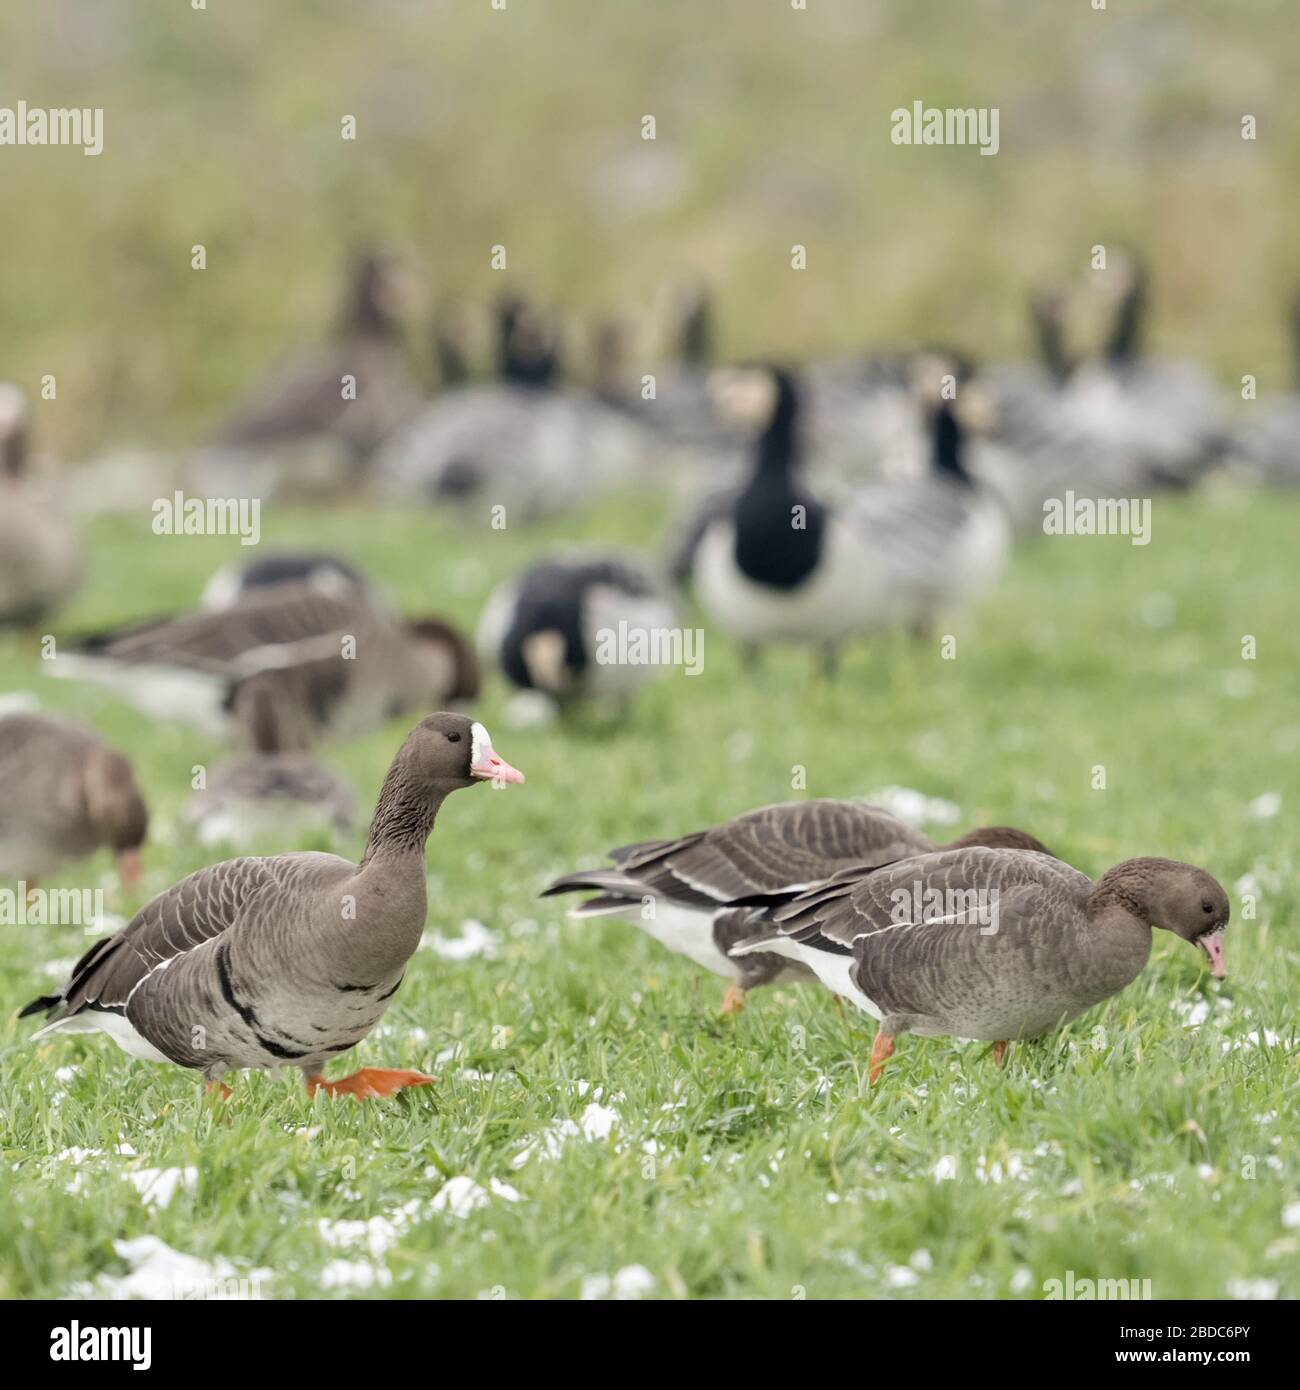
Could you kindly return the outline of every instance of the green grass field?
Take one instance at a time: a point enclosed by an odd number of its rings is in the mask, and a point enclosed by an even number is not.
[[[329,1295],[564,1297],[623,1289],[664,1297],[1040,1297],[1051,1278],[1149,1279],[1154,1297],[1300,1296],[1300,1160],[1296,1155],[1300,912],[1293,815],[1300,801],[1294,546],[1300,497],[1211,491],[1191,499],[1156,499],[1151,546],[1116,538],[1044,540],[1021,550],[997,594],[955,628],[957,659],[903,640],[855,647],[834,684],[817,677],[806,653],[774,653],[752,679],[725,638],[707,631],[703,675],[666,675],[619,728],[597,718],[525,733],[501,726],[505,691],[494,682],[476,710],[528,785],[453,797],[429,842],[430,938],[456,938],[471,918],[491,932],[495,951],[459,960],[422,948],[380,1032],[341,1062],[433,1070],[440,1083],[381,1105],[307,1099],[298,1076],[239,1075],[225,1109],[205,1100],[193,1074],[128,1061],[108,1039],[70,1038],[33,1046],[15,1011],[88,943],[78,928],[5,927],[0,961],[0,1296],[55,1296],[128,1273],[112,1242],[151,1235],[272,1297]],[[627,840],[686,831],[791,795],[866,797],[895,785],[956,802],[963,823],[1020,823],[1090,875],[1137,853],[1185,858],[1209,868],[1233,896],[1226,983],[1210,980],[1200,955],[1161,932],[1144,975],[1121,995],[994,1068],[984,1045],[904,1038],[881,1086],[864,1086],[871,1027],[810,985],[756,992],[738,1019],[717,1016],[722,987],[622,923],[576,924],[535,894],[552,875]],[[425,607],[471,622],[492,583],[529,555],[576,534],[648,546],[655,534],[645,503],[610,502],[575,524],[480,534],[437,517],[334,512],[264,517],[264,546],[302,541],[344,549],[391,583],[409,612]],[[156,892],[207,860],[178,823],[192,768],[220,751],[177,728],[154,725],[100,690],[44,679],[28,644],[0,638],[0,690],[34,690],[48,707],[78,712],[131,753],[154,812],[146,890]],[[96,524],[90,583],[53,630],[67,632],[190,604],[213,567],[239,549],[227,540],[154,538],[144,517]],[[330,753],[370,803],[409,719]],[[467,1216],[438,1209],[452,1177],[510,1185]],[[129,915],[106,856],[47,885],[105,886],[110,909]],[[142,1170],[182,1170],[171,1200],[144,1200]],[[1280,813],[1260,815],[1264,794],[1281,793]],[[791,791],[794,768],[806,768],[807,793]]]

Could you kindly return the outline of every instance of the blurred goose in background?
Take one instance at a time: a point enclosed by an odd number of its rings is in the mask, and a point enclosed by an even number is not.
[[[185,811],[201,845],[248,845],[269,834],[295,839],[322,834],[330,838],[349,834],[355,823],[357,811],[354,794],[344,779],[305,752],[283,752],[274,702],[268,690],[259,689],[249,705],[249,734],[254,750],[219,763],[207,773],[205,785],[195,790]]]
[[[190,485],[205,496],[321,496],[355,491],[362,481],[366,462],[377,447],[419,410],[425,395],[412,373],[403,344],[402,319],[412,297],[409,274],[389,255],[369,251],[356,258],[336,343],[269,369],[265,379],[217,430],[210,445],[193,456]]]
[[[1002,571],[1009,544],[1009,526],[1003,505],[965,469],[961,407],[944,393],[956,379],[946,361],[917,359],[914,388],[926,398],[931,443],[928,472],[920,478],[868,484],[830,503],[815,496],[798,481],[800,392],[790,373],[771,369],[720,374],[717,387],[728,409],[764,421],[748,483],[731,502],[710,501],[683,541],[675,571],[690,570],[698,597],[711,621],[753,650],[771,640],[821,645],[830,664],[838,644],[848,637],[894,628],[926,631],[939,615],[978,596]]]
[[[776,952],[811,968],[829,988],[881,1022],[871,1054],[869,1080],[876,1082],[901,1033],[991,1040],[999,1066],[1009,1042],[1039,1036],[1119,992],[1138,976],[1150,954],[1152,926],[1167,929],[1204,952],[1216,977],[1224,977],[1223,935],[1230,913],[1228,897],[1214,877],[1190,864],[1148,858],[1125,861],[1094,882],[1068,865],[1038,851],[970,846],[911,857],[864,874],[850,868],[775,909],[771,925],[732,949],[740,959],[753,952]]]
[[[665,585],[643,561],[627,555],[580,553],[543,559],[499,587],[488,599],[478,627],[477,644],[482,662],[495,665],[520,692],[534,692],[559,707],[575,700],[613,701],[623,704],[660,670],[651,646],[670,636],[676,617],[675,603]],[[516,717],[527,718],[528,705],[520,705]]]
[[[1069,377],[1063,400],[1063,424],[1097,440],[1132,453],[1152,486],[1185,486],[1203,473],[1214,460],[1214,448],[1221,422],[1222,399],[1212,378],[1197,364],[1150,358],[1142,350],[1149,298],[1149,271],[1137,257],[1117,254],[1104,274],[1113,316],[1100,360],[1079,365]]]
[[[981,384],[993,403],[993,427],[973,455],[973,469],[1003,497],[1019,527],[1041,531],[1044,503],[1072,492],[1076,498],[1131,498],[1192,484],[1215,463],[1221,445],[1221,397],[1213,381],[1195,364],[1148,359],[1140,349],[1149,295],[1148,274],[1140,262],[1117,252],[1109,272],[1093,272],[1082,294],[1041,290],[1030,301],[1043,362],[1041,368],[1003,367],[982,374]]]
[[[1245,404],[1245,416],[1226,433],[1224,453],[1231,468],[1274,486],[1300,486],[1300,294],[1291,304],[1290,323],[1295,378],[1292,393],[1267,397]]]
[[[427,716],[404,740],[384,780],[360,864],[327,853],[305,852],[238,858],[200,869],[150,901],[121,932],[101,939],[80,959],[62,989],[28,1003],[19,1017],[45,1013],[50,1019],[33,1037],[82,1032],[107,1032],[131,1058],[171,1063],[199,1071],[211,1090],[229,1070],[300,1068],[310,1093],[347,1094],[358,1100],[387,1096],[402,1088],[429,1084],[435,1079],[414,1070],[365,1068],[336,1082],[323,1079],[324,1066],[365,1039],[384,1015],[421,940],[428,914],[426,844],[443,802],[452,793],[488,779],[497,785],[523,782],[523,775],[495,754],[487,730],[462,715],[445,712]]]
[[[373,485],[381,502],[461,503],[485,507],[500,505],[525,520],[566,511],[637,476],[650,444],[645,429],[586,390],[560,385],[559,333],[555,323],[522,300],[509,297],[498,308],[498,381],[457,387],[442,394],[385,444],[374,460]]]
[[[271,552],[250,563],[226,565],[214,573],[205,586],[199,604],[207,611],[228,608],[254,589],[284,584],[301,584],[325,595],[366,601],[376,608],[385,606],[377,588],[351,563],[336,555],[325,552]]]
[[[137,889],[141,878],[140,851],[148,828],[148,813],[129,760],[88,729],[60,717],[33,713],[0,715],[0,875],[24,878],[31,887],[35,880],[107,847],[115,855],[124,892]]]
[[[609,851],[615,867],[570,873],[557,878],[541,896],[589,890],[598,894],[569,912],[576,919],[614,915],[633,923],[669,949],[729,981],[722,1011],[727,1014],[742,1008],[747,990],[783,981],[818,978],[809,967],[784,955],[760,952],[736,956],[731,949],[770,928],[770,908],[847,868],[862,872],[937,849],[933,841],[883,808],[854,801],[816,799],[763,806],[707,830],[676,839],[648,841]],[[991,845],[1049,852],[1035,837],[1008,827],[986,827],[970,831],[948,846]]]
[[[31,453],[29,408],[25,394],[16,385],[0,381],[0,625],[32,625],[61,607],[81,583],[85,565],[80,536],[67,512],[63,492]]]
[[[43,665],[54,676],[95,681],[115,689],[152,717],[182,721],[215,736],[250,735],[254,712],[266,691],[272,703],[279,746],[287,750],[307,749],[326,738],[345,738],[368,731],[414,707],[473,698],[478,689],[478,664],[472,646],[460,632],[440,619],[396,620],[353,598],[326,595],[305,585],[286,584],[253,589],[226,609],[144,622],[59,644],[57,657]]]

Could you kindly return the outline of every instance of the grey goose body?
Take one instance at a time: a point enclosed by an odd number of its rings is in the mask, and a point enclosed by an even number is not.
[[[482,780],[521,781],[523,777],[495,754],[485,729],[459,714],[443,713],[426,717],[403,742],[384,782],[361,863],[315,852],[235,859],[199,870],[148,903],[123,930],[91,947],[58,993],[33,1001],[22,1014],[48,1012],[50,1020],[37,1036],[61,1032],[106,1031],[131,1055],[199,1070],[211,1084],[233,1069],[299,1067],[310,1084],[360,1095],[384,1093],[383,1073],[358,1072],[363,1081],[323,1083],[320,1072],[329,1059],[359,1043],[383,1016],[418,945],[427,915],[425,845],[442,802],[452,792]]]
[[[1125,861],[1094,882],[1068,865],[1041,852],[970,845],[920,855],[868,872],[847,870],[776,908],[769,926],[735,951],[778,950],[811,966],[826,983],[881,1022],[871,1064],[874,1080],[899,1034],[949,1035],[994,1041],[1002,1050],[1009,1041],[1039,1036],[1119,992],[1139,974],[1149,957],[1152,926],[1164,927],[1203,949],[1216,975],[1223,975],[1222,934],[1230,914],[1227,896],[1214,878],[1196,867],[1160,858]]]
[[[799,385],[787,372],[719,374],[719,393],[731,412],[765,420],[748,481],[731,499],[711,497],[675,554],[674,573],[689,573],[702,606],[713,623],[752,649],[768,642],[813,643],[830,652],[848,638],[899,628],[925,630],[941,615],[974,599],[996,579],[1005,563],[1010,527],[1003,503],[965,470],[958,405],[945,397],[927,407],[932,446],[929,468],[924,477],[870,483],[837,496],[817,496],[799,481],[801,395]],[[918,391],[938,385],[918,378],[932,363],[917,358]]]
[[[739,1008],[745,991],[784,980],[818,978],[807,964],[775,952],[733,954],[733,950],[768,928],[773,910],[805,889],[847,869],[867,870],[935,849],[934,841],[882,808],[845,800],[812,799],[760,807],[712,828],[675,839],[642,842],[612,851],[613,868],[574,872],[555,879],[542,896],[586,890],[597,894],[571,911],[575,919],[614,915],[633,923],[668,948],[730,981],[726,1008]],[[997,843],[1044,849],[1038,841],[1017,829],[996,827],[974,830],[955,843]]]
[[[410,369],[401,322],[409,277],[390,256],[368,251],[355,260],[336,340],[268,369],[266,381],[253,388],[218,427],[211,442],[192,457],[189,470],[192,490],[206,496],[321,496],[356,491],[371,453],[420,409],[424,394]]]
[[[57,658],[45,666],[54,676],[97,681],[117,689],[151,716],[179,720],[220,738],[248,729],[253,705],[264,697],[272,701],[282,749],[308,749],[323,740],[363,733],[410,709],[471,697],[477,692],[478,666],[472,647],[456,629],[438,619],[401,621],[354,597],[326,594],[306,583],[254,587],[225,609],[146,622],[60,644]]]
[[[0,715],[0,875],[21,877],[29,882],[106,848],[116,855],[124,886],[133,887],[139,878],[139,852],[148,827],[148,813],[128,760],[92,731],[64,718],[36,713]]]

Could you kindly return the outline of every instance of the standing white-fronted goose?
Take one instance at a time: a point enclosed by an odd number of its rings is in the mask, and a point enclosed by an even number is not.
[[[368,1099],[434,1080],[416,1071],[365,1068],[336,1082],[322,1079],[326,1063],[364,1040],[384,1014],[420,941],[427,915],[425,846],[443,799],[478,781],[522,782],[524,777],[496,754],[483,727],[458,714],[443,712],[427,716],[405,739],[386,775],[361,863],[313,852],[235,859],[199,870],[147,904],[124,930],[100,941],[80,960],[62,990],[29,1003],[20,1016],[48,1012],[52,1018],[34,1037],[60,1032],[107,1032],[133,1057],[176,1064],[200,1071],[210,1088],[230,1070],[300,1067],[310,1089]]]
[[[745,991],[784,980],[816,978],[810,967],[772,953],[736,957],[730,949],[767,928],[771,906],[786,901],[806,887],[850,867],[865,870],[936,849],[934,841],[882,808],[853,801],[814,799],[760,807],[705,831],[670,840],[646,841],[609,852],[615,867],[562,875],[541,896],[588,890],[599,893],[570,912],[575,919],[614,915],[634,923],[664,946],[730,981],[722,1009],[729,1013],[743,1007]],[[1049,852],[1035,837],[1009,827],[985,827],[968,832],[952,845],[1000,845]]]
[[[1229,899],[1217,880],[1200,868],[1167,859],[1143,858],[1122,862],[1094,882],[1070,866],[1039,852],[969,846],[913,857],[866,874],[849,869],[775,909],[771,927],[732,949],[740,956],[753,951],[778,952],[810,966],[829,987],[881,1022],[871,1055],[870,1081],[876,1081],[900,1034],[948,1035],[992,1041],[999,1065],[1010,1041],[1037,1037],[1117,993],[1137,977],[1150,955],[1152,926],[1166,929],[1203,950],[1216,977],[1224,978],[1223,935],[1230,913]]]
[[[368,251],[355,258],[336,342],[269,369],[265,385],[253,391],[218,428],[210,445],[198,452],[191,462],[191,485],[206,496],[326,495],[353,490],[361,480],[366,460],[382,441],[418,411],[425,397],[411,371],[403,344],[402,315],[410,298],[409,275],[390,254]]]
[[[24,393],[12,383],[0,382],[0,625],[32,625],[59,608],[78,586],[84,573],[84,558],[78,532],[68,513],[61,490],[31,455],[29,407]]]
[[[1002,571],[1009,540],[1009,525],[1002,504],[974,481],[964,466],[958,405],[943,395],[930,406],[932,445],[931,468],[924,478],[867,485],[834,504],[813,495],[797,481],[799,394],[794,378],[782,370],[720,374],[719,389],[730,410],[766,417],[749,482],[729,506],[706,515],[695,542],[691,570],[701,604],[712,621],[753,650],[770,641],[820,644],[830,662],[839,643],[848,637],[893,628],[928,629],[940,614],[977,596]],[[935,374],[928,360],[918,363],[918,373]],[[937,379],[925,387],[941,392]]]
[[[625,701],[656,674],[650,643],[673,628],[676,607],[666,587],[642,561],[629,556],[595,552],[553,557],[535,563],[491,594],[479,623],[477,642],[481,660],[498,666],[509,681],[521,691],[539,691],[561,705],[572,700]]]
[[[469,640],[440,619],[394,620],[357,599],[324,594],[307,585],[284,584],[252,589],[227,609],[139,624],[58,645],[56,658],[43,664],[49,675],[102,682],[116,689],[152,716],[186,722],[220,738],[250,727],[252,702],[258,690],[269,690],[282,749],[307,749],[325,738],[343,738],[369,730],[406,711],[431,703],[473,698],[478,688],[478,662]]]
[[[62,718],[31,712],[0,716],[0,875],[21,877],[31,885],[39,877],[106,847],[115,854],[124,890],[137,888],[140,877],[140,849],[147,831],[148,813],[127,757],[105,744],[94,732]]]

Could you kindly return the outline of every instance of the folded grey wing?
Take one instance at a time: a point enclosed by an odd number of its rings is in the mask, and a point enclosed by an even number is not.
[[[674,877],[719,902],[736,903],[783,897],[822,881],[849,865],[867,869],[934,848],[926,837],[879,808],[848,801],[812,800],[777,804],[752,811],[700,835],[654,847],[638,857],[618,861],[625,872],[639,874],[650,856],[664,864]]]
[[[146,904],[125,929],[96,943],[75,966],[67,984],[46,1005],[53,1023],[91,1008],[122,1012],[133,989],[155,968],[199,946],[226,931],[236,921],[254,896],[276,883],[275,860],[249,857],[228,861],[199,870]]]

